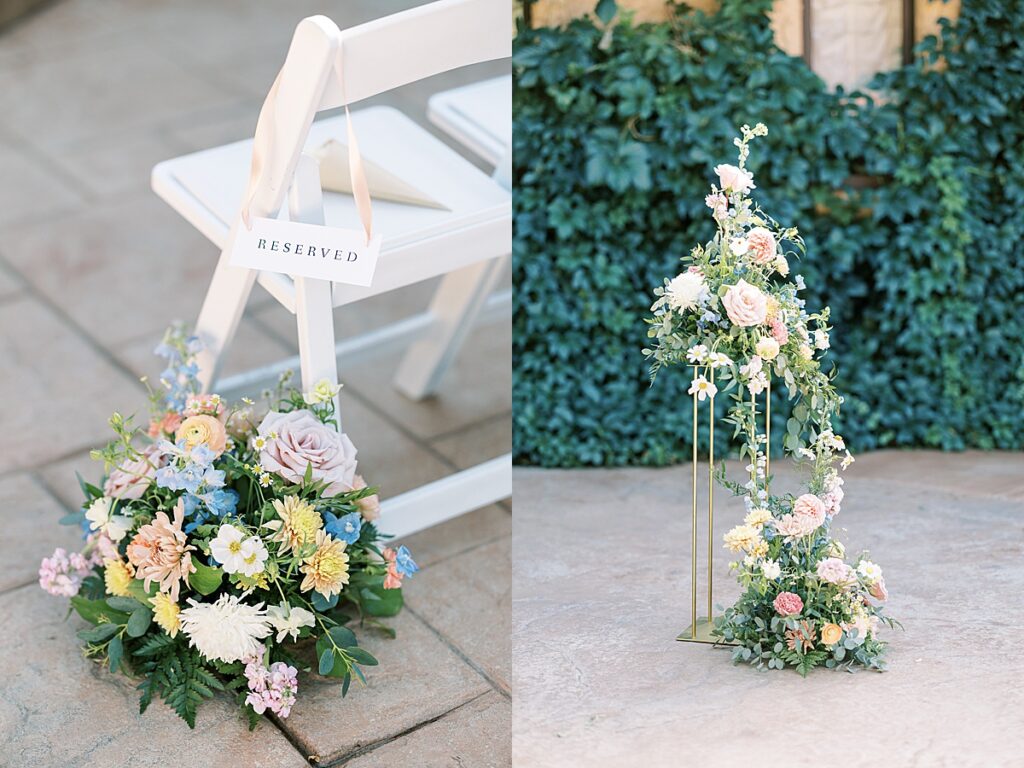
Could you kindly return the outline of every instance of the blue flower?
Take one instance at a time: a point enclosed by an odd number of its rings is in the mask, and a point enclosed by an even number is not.
[[[204,443],[200,443],[191,449],[190,457],[192,461],[203,466],[207,466],[211,464],[215,458],[213,451]]]
[[[184,528],[185,533],[190,533],[213,517],[222,518],[229,515],[233,515],[236,511],[239,498],[238,493],[231,489],[215,489],[202,494],[196,495],[190,493],[182,497],[183,502],[184,516],[192,519]]]
[[[348,544],[352,544],[359,539],[362,521],[359,513],[350,513],[339,518],[329,512],[325,512],[324,515],[326,532],[336,539],[341,540]]]
[[[402,545],[397,549],[395,562],[396,570],[404,577],[410,577],[420,569],[413,560],[409,551],[406,546]]]

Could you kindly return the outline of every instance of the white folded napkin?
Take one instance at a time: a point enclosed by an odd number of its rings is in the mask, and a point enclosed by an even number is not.
[[[371,198],[436,209],[449,210],[445,206],[391,173],[363,157],[363,164],[367,184]],[[322,189],[351,195],[352,189],[347,145],[331,138],[313,153],[319,163]]]

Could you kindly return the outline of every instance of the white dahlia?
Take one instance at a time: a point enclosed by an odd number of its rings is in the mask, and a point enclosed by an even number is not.
[[[191,598],[187,601],[191,607],[180,611],[181,629],[189,639],[190,644],[201,652],[205,657],[231,663],[245,657],[263,653],[260,640],[270,634],[271,630],[262,603],[251,605],[241,603],[238,597],[224,594],[214,603],[200,603]]]
[[[666,288],[665,293],[669,306],[678,311],[684,311],[697,305],[706,292],[707,288],[704,278],[699,272],[689,271],[680,274],[671,280]]]

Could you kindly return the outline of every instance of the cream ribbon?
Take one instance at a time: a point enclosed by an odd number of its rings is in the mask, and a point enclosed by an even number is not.
[[[251,230],[251,215],[250,210],[265,163],[273,150],[275,118],[281,75],[279,71],[260,111],[254,137],[249,181],[240,216],[247,229]],[[341,62],[341,49],[336,54],[333,69],[341,88],[346,116],[350,175],[353,198],[364,229],[367,243],[372,239],[372,205],[363,165],[347,101]]]

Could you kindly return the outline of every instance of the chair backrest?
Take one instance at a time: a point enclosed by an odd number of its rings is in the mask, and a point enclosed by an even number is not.
[[[325,16],[312,16],[298,23],[283,66],[260,115],[254,144],[266,155],[255,162],[248,211],[255,216],[273,215],[282,204],[316,112],[353,103],[436,74],[480,62],[511,56],[511,17],[507,0],[440,0],[342,31]]]

